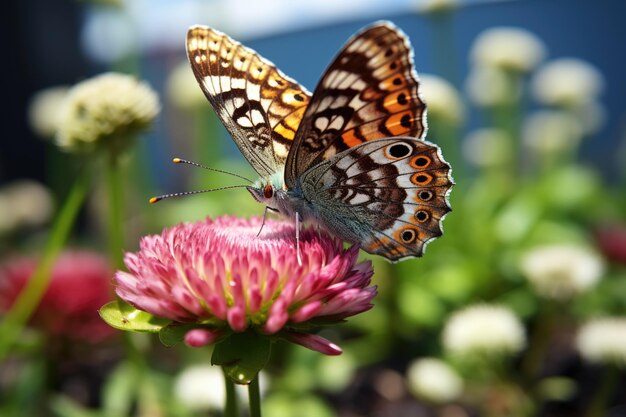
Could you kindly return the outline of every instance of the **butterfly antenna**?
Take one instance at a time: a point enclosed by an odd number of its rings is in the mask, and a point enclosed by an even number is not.
[[[187,160],[180,158],[173,158],[172,162],[178,164],[185,164],[190,165],[214,172],[217,172],[233,176],[244,180],[250,182],[248,183],[253,183],[253,181],[243,176],[237,174],[222,170],[214,168],[209,167],[204,165]]]
[[[236,188],[243,188],[248,186],[246,185],[234,185],[232,186],[227,186],[211,189],[200,190],[181,192],[166,194],[150,198],[149,202],[152,204],[156,203],[162,200],[174,197],[186,196],[191,195],[210,192]]]

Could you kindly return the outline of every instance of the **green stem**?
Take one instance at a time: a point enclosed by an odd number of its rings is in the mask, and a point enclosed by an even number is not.
[[[79,211],[82,206],[86,196],[88,187],[88,176],[82,173],[77,178],[61,210],[55,220],[44,249],[42,257],[33,274],[8,313],[0,325],[0,361],[4,358],[20,334],[21,330],[36,308],[48,286],[53,266],[57,257],[65,243]]]
[[[234,382],[232,381],[223,368],[222,367],[224,377],[226,392],[226,401],[224,409],[224,417],[237,417],[238,413],[238,409],[237,400]]]
[[[108,236],[109,254],[111,262],[114,269],[121,269],[123,266],[123,249],[124,245],[123,230],[123,181],[120,166],[119,154],[113,151],[108,155],[107,178],[109,201]]]
[[[612,395],[615,391],[617,381],[620,374],[618,368],[614,365],[607,365],[606,370],[605,368],[600,386],[593,397],[585,415],[587,417],[601,417],[606,414],[608,402],[610,401]]]
[[[250,417],[261,417],[261,406],[260,395],[259,378],[258,373],[248,386],[249,397]]]

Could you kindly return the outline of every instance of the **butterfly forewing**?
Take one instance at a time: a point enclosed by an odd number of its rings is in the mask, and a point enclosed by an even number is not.
[[[219,31],[203,26],[193,26],[188,30],[186,45],[188,58],[198,83],[220,119],[233,138],[242,153],[260,175],[268,176],[282,170],[297,130],[310,98],[310,93],[302,86],[285,75],[270,62],[248,48]]]
[[[292,187],[301,173],[318,163],[344,150],[370,140],[395,136],[423,137],[426,129],[425,106],[418,93],[418,80],[412,64],[412,50],[405,35],[389,22],[375,24],[356,35],[346,44],[324,74],[307,108],[297,133],[293,149],[288,158],[285,173],[285,183]]]

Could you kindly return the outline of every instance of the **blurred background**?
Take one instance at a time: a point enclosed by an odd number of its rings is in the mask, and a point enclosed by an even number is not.
[[[298,347],[278,346],[263,380],[266,416],[626,416],[626,94],[624,50],[626,5],[622,1],[536,0],[251,1],[151,0],[21,0],[5,4],[3,90],[7,98],[3,118],[4,133],[0,145],[0,314],[6,314],[31,275],[61,208],[70,195],[78,167],[88,160],[57,146],[58,110],[72,85],[110,70],[133,75],[146,83],[159,95],[160,113],[124,156],[123,250],[136,251],[140,237],[178,223],[223,214],[262,215],[263,210],[244,190],[229,190],[149,205],[148,198],[158,194],[236,184],[230,177],[169,163],[174,155],[248,176],[255,176],[211,110],[194,79],[185,57],[184,36],[191,24],[211,25],[254,49],[311,90],[340,47],[360,28],[379,19],[390,19],[410,37],[422,92],[428,105],[429,141],[439,144],[457,182],[451,193],[452,213],[444,220],[445,235],[431,244],[423,258],[392,265],[375,258],[375,283],[380,287],[375,308],[325,335],[344,346],[344,355],[331,359]],[[219,416],[223,391],[220,373],[209,366],[210,354],[203,350],[161,347],[155,337],[134,334],[143,365],[138,371],[121,336],[100,322],[95,310],[111,299],[111,263],[107,261],[108,188],[101,168],[94,163],[87,193],[45,292],[26,327],[0,363],[0,416]]]

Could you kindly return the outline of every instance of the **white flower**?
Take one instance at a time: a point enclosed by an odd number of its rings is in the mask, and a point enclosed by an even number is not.
[[[424,13],[430,13],[447,12],[456,9],[460,4],[460,0],[418,0],[416,6],[416,11]]]
[[[611,363],[622,367],[626,366],[626,317],[610,317],[592,320],[583,325],[579,330],[576,341],[577,348],[584,359],[591,362],[606,363]]]
[[[418,397],[437,403],[445,403],[453,401],[461,396],[463,388],[463,381],[456,371],[439,359],[431,358],[424,358],[415,361],[410,364],[407,370],[407,382],[412,393]]]
[[[520,72],[528,72],[544,59],[546,52],[543,42],[534,34],[524,29],[512,27],[496,27],[484,31],[476,38],[470,52],[471,59],[474,64],[493,67]]]
[[[175,67],[169,75],[166,86],[167,95],[173,104],[183,109],[191,109],[203,106],[207,106],[207,101],[201,89],[198,84],[190,66],[189,62],[185,61]]]
[[[465,82],[465,89],[471,101],[482,107],[492,107],[515,102],[520,98],[522,89],[521,84],[519,80],[510,76],[502,70],[494,67],[482,66],[477,66],[472,69]]]
[[[465,139],[462,144],[465,157],[469,162],[476,166],[483,167],[489,167],[501,165],[511,160],[512,152],[512,142],[505,131],[494,128],[482,128],[471,132]]]
[[[53,203],[51,195],[47,188],[36,182],[29,180],[19,180],[4,186],[0,191],[0,234],[10,232],[23,227],[33,227],[42,225],[49,221],[52,215],[53,209]]]
[[[546,155],[560,153],[563,151],[577,147],[582,138],[583,132],[579,121],[569,112],[554,110],[542,110],[534,113],[527,117],[522,126],[522,141],[525,146],[539,154]]]
[[[549,62],[540,69],[533,78],[531,86],[535,98],[543,104],[568,107],[576,107],[595,100],[603,90],[604,86],[603,76],[596,68],[587,62],[576,58],[563,58]]]
[[[484,304],[480,304],[468,307],[455,313],[450,317],[445,325],[442,338],[443,345],[447,351],[456,354],[515,354],[524,348],[526,341],[525,332],[521,322],[509,309],[500,306]]]
[[[220,367],[209,365],[195,365],[187,368],[180,373],[176,378],[174,385],[174,393],[177,399],[181,402],[188,408],[192,410],[223,410],[226,396],[224,376]],[[259,373],[259,384],[261,396],[264,396],[267,390],[267,379],[264,373]],[[235,384],[236,395],[240,398],[244,398],[247,394],[247,387]]]
[[[132,135],[147,128],[156,117],[160,109],[157,94],[145,83],[140,81],[129,75],[114,73],[105,73],[77,84],[69,92],[62,111],[57,139],[57,144],[68,150],[90,150],[96,145],[102,143],[108,146],[111,139],[127,140],[127,135]],[[109,145],[113,146],[122,147],[127,144],[116,142]]]
[[[604,263],[601,258],[589,250],[581,247],[565,245],[552,245],[537,248],[530,251],[523,256],[521,262],[521,270],[538,294],[544,297],[562,300],[583,292],[594,286],[600,279],[604,271]]]
[[[223,409],[226,395],[224,377],[220,367],[208,365],[197,365],[185,369],[176,379],[174,387],[175,396],[190,409],[196,410]]]
[[[69,88],[64,85],[59,87],[53,87],[42,90],[36,93],[31,97],[28,109],[28,117],[31,128],[40,136],[44,138],[52,138],[57,132],[60,120],[62,104],[67,95]]]
[[[424,100],[427,104],[428,116],[435,119],[439,119],[445,122],[457,125],[463,121],[465,116],[465,109],[459,93],[453,85],[444,79],[434,75],[426,74],[422,74],[420,78],[420,90]]]

